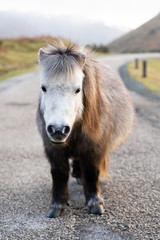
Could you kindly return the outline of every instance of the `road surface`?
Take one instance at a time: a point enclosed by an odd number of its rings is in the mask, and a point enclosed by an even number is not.
[[[101,216],[90,215],[87,208],[84,204],[85,202],[83,194],[82,186],[77,185],[74,179],[70,178],[69,184],[70,198],[70,206],[66,208],[61,217],[54,219],[48,219],[46,216],[51,198],[51,184],[50,167],[43,153],[42,142],[37,130],[35,119],[37,104],[40,87],[39,72],[32,73],[20,76],[6,82],[0,84],[0,239],[6,240],[9,239],[39,239],[60,239],[103,240],[152,239],[156,240],[160,239],[160,139],[160,101],[141,96],[134,92],[130,92],[135,105],[137,113],[137,117],[133,133],[123,146],[110,156],[110,165],[109,170],[110,176],[107,180],[101,179],[102,194],[105,201],[105,214]],[[123,64],[137,57],[144,58],[154,56],[141,54],[141,56],[131,55],[107,56],[101,58],[101,60],[110,64],[117,70]]]

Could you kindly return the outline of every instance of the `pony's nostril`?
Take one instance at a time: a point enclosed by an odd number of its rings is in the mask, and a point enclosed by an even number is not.
[[[55,133],[55,129],[53,125],[49,125],[47,128],[48,132],[52,135]]]
[[[70,127],[68,126],[64,126],[62,130],[62,134],[67,135],[68,135],[70,131]]]

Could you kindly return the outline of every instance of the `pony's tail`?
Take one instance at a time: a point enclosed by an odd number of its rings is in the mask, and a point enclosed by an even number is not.
[[[102,159],[100,167],[100,172],[102,173],[103,177],[107,178],[108,177],[110,176],[108,172],[109,164],[109,158],[110,157],[106,156]]]

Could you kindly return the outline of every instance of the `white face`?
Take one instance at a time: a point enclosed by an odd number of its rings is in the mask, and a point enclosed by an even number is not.
[[[62,143],[66,141],[72,130],[74,123],[82,117],[83,106],[82,95],[82,87],[84,75],[81,69],[77,68],[74,73],[66,78],[64,75],[50,79],[43,74],[41,84],[42,91],[41,96],[41,103],[40,107],[43,114],[46,127],[46,131],[48,136],[53,143]]]

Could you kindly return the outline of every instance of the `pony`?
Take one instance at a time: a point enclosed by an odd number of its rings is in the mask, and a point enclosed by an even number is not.
[[[39,50],[39,63],[41,67],[41,90],[37,114],[37,122],[39,131],[42,138],[45,152],[51,166],[51,173],[53,182],[52,193],[52,199],[49,211],[47,216],[50,218],[59,216],[67,203],[68,197],[68,181],[70,168],[69,159],[72,159],[72,176],[76,178],[78,183],[82,183],[86,200],[90,213],[95,214],[103,214],[104,210],[103,206],[104,202],[101,196],[100,185],[100,173],[107,174],[108,156],[112,152],[120,145],[124,142],[131,132],[134,124],[135,113],[133,105],[126,88],[121,80],[114,71],[111,70],[109,66],[99,62],[93,54],[87,47],[83,47],[71,42],[65,42],[60,39],[55,39],[44,48]]]

